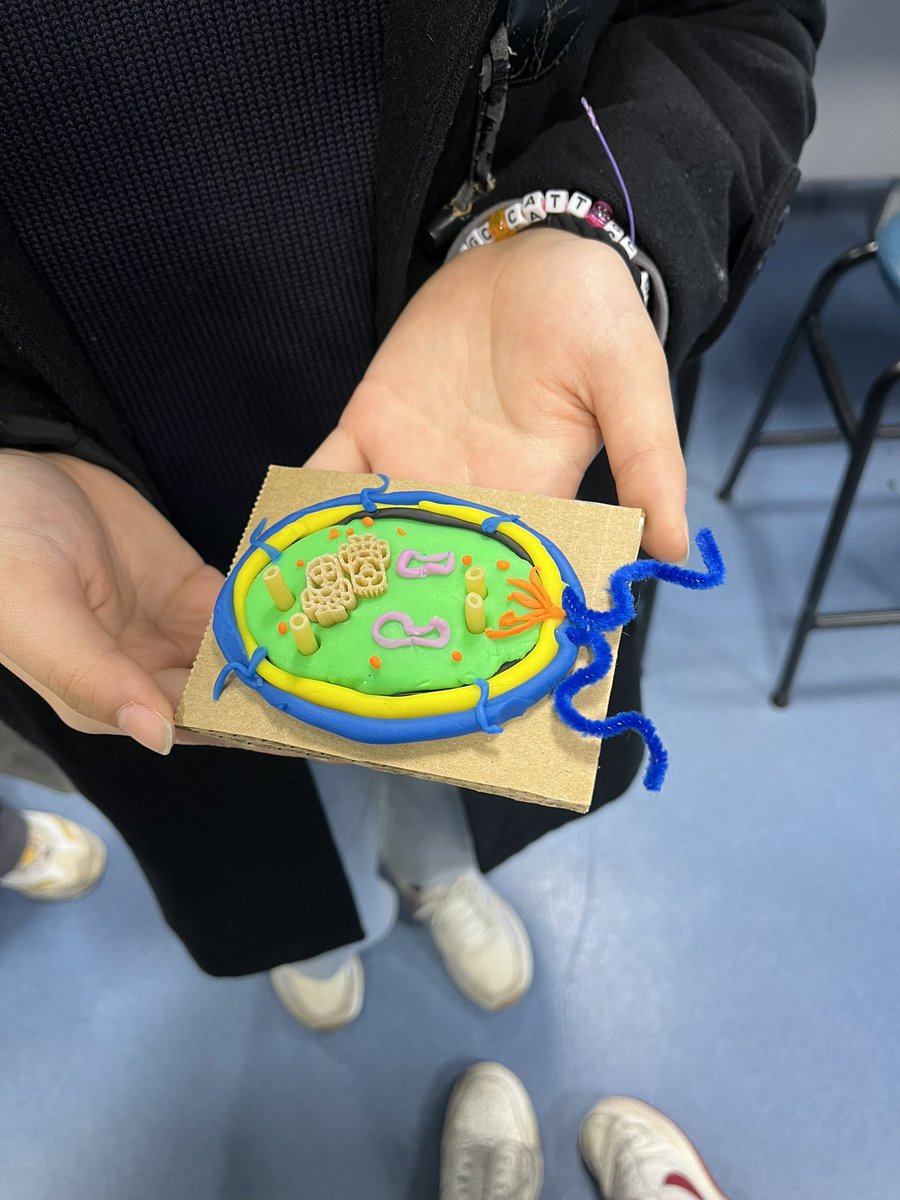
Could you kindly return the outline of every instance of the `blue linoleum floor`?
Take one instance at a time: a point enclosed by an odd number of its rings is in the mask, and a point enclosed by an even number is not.
[[[516,1009],[492,1017],[476,1011],[452,990],[424,933],[404,925],[367,960],[368,1001],[360,1022],[341,1033],[315,1038],[284,1014],[262,978],[218,982],[200,975],[165,928],[127,850],[84,801],[1,780],[2,793],[24,805],[54,807],[104,833],[110,845],[109,875],[91,899],[52,908],[0,893],[0,1199],[7,1200],[422,1200],[435,1198],[441,1108],[457,1071],[481,1057],[498,1058],[520,1073],[533,1094],[543,1133],[549,1200],[587,1200],[595,1194],[575,1155],[581,1116],[601,1094],[626,1091],[666,1108],[691,1133],[732,1200],[895,1200],[900,1156],[900,629],[816,633],[810,640],[790,709],[777,711],[766,702],[844,457],[839,447],[757,453],[727,508],[712,497],[791,314],[821,266],[867,231],[860,214],[838,211],[796,213],[736,322],[708,359],[690,450],[692,523],[714,526],[731,572],[727,591],[696,595],[672,589],[660,595],[650,647],[645,703],[669,746],[673,767],[661,797],[637,789],[598,816],[549,837],[495,873],[496,885],[515,903],[532,932],[538,965],[533,993]],[[900,444],[876,449],[828,597],[834,607],[900,604]],[[857,383],[900,354],[900,316],[871,274],[849,289],[836,311],[839,344]],[[807,423],[818,406],[800,377],[780,418]]]

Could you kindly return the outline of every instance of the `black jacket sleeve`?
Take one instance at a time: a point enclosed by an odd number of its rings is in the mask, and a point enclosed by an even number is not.
[[[824,30],[823,3],[814,0],[639,0],[622,4],[597,45],[584,76],[584,92],[617,159],[633,203],[637,244],[657,263],[668,291],[672,314],[666,351],[673,366],[711,342],[726,325],[769,248],[800,175],[795,164],[815,118],[811,79],[816,47]],[[490,200],[515,199],[533,189],[576,188],[612,204],[621,225],[625,214],[621,192],[608,159],[580,105],[580,96],[570,95],[556,121],[530,141],[526,150],[509,162],[497,161],[497,188]],[[516,91],[511,96],[508,117],[515,123]]]

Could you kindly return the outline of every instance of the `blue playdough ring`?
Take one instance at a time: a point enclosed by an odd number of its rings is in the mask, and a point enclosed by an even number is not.
[[[360,493],[324,501],[288,515],[271,527],[260,526],[254,533],[250,547],[232,569],[218,597],[213,614],[213,631],[226,662],[213,691],[217,699],[232,672],[273,707],[303,722],[355,742],[385,744],[438,740],[482,732],[500,733],[505,722],[520,715],[551,691],[572,669],[579,649],[566,634],[570,619],[563,620],[554,632],[557,648],[548,665],[506,692],[489,698],[487,681],[479,681],[479,686],[463,685],[477,694],[472,705],[461,710],[425,716],[400,718],[363,716],[308,701],[267,681],[257,671],[265,659],[262,646],[248,647],[238,625],[235,607],[235,582],[250,558],[261,551],[272,558],[271,538],[309,514],[352,505],[370,512],[389,506],[417,507],[424,502],[481,512],[488,527],[469,521],[473,529],[487,532],[502,522],[512,523],[538,540],[553,562],[563,583],[585,604],[584,592],[574,570],[562,551],[544,535],[523,523],[515,514],[434,492],[387,492],[388,482],[382,475],[383,487],[363,489]]]

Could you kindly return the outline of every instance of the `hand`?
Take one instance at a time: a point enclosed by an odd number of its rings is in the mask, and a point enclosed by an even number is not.
[[[465,253],[438,270],[409,303],[378,352],[335,429],[309,461],[310,467],[411,477],[448,485],[457,482],[566,497],[573,497],[587,467],[605,442],[621,504],[645,509],[644,548],[655,557],[680,561],[689,550],[684,512],[686,484],[663,351],[624,262],[610,246],[544,228]]]
[[[0,662],[45,698],[65,723],[84,732],[123,733],[159,753],[168,753],[174,738],[173,716],[223,579],[135,489],[107,470],[64,455],[3,450],[0,454],[0,581]]]

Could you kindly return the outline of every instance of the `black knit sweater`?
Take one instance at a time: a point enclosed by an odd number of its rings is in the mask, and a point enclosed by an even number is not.
[[[0,199],[25,248],[55,292],[178,527],[207,559],[224,566],[269,462],[300,463],[328,433],[373,353],[373,208],[375,146],[384,0],[231,0],[224,5],[207,0],[77,0],[8,0],[0,30]]]

